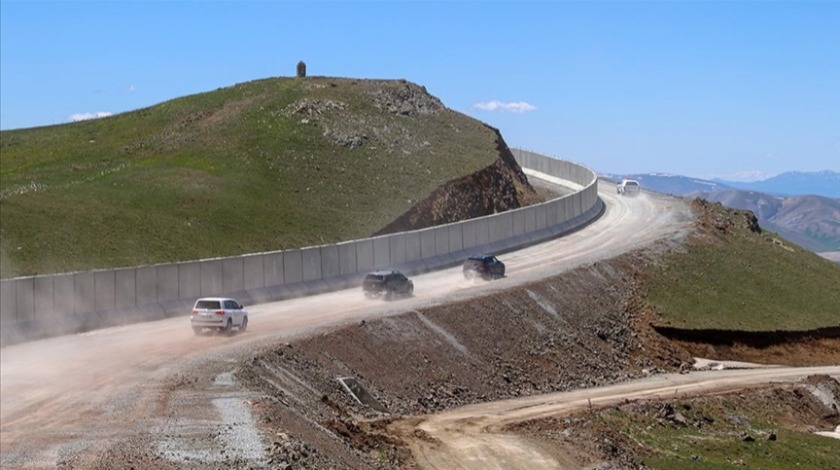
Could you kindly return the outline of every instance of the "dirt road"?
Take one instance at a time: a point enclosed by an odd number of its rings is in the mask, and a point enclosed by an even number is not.
[[[7,347],[0,350],[0,468],[55,468],[67,460],[77,461],[77,468],[85,468],[85,458],[97,455],[121,438],[158,428],[168,408],[168,391],[183,378],[209,374],[219,364],[234,364],[259,347],[366,318],[379,317],[481,295],[551,275],[650,244],[656,240],[679,237],[688,231],[691,219],[688,207],[682,200],[647,194],[634,198],[617,197],[612,183],[601,183],[600,194],[607,206],[604,216],[580,232],[502,256],[508,271],[506,278],[496,282],[476,284],[464,280],[459,267],[413,277],[416,296],[399,302],[371,302],[355,289],[306,298],[249,306],[251,323],[248,332],[228,337],[192,335],[186,311],[184,317],[102,330]],[[207,419],[219,419],[219,411],[207,405]]]
[[[607,406],[629,400],[672,398],[676,396],[726,392],[766,383],[795,382],[811,375],[829,375],[840,380],[840,366],[802,368],[764,368],[745,370],[724,370],[662,375],[617,385],[473,405],[421,418],[406,419],[392,424],[391,431],[408,439],[420,467],[427,469],[529,469],[533,470],[567,468],[556,457],[556,451],[550,454],[533,442],[503,430],[504,426],[540,418],[561,416],[586,409]]]

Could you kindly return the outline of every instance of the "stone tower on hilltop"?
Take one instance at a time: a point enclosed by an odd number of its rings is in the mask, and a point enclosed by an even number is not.
[[[299,61],[296,68],[296,76],[299,77],[305,77],[306,75],[306,65],[303,61]]]

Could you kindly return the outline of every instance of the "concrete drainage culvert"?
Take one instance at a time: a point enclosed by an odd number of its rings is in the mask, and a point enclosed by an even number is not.
[[[367,391],[354,377],[340,377],[336,379],[351,396],[358,402],[382,413],[389,413],[387,409],[381,404],[371,395]]]

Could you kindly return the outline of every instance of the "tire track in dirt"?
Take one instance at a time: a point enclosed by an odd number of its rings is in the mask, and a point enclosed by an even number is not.
[[[472,405],[424,417],[414,417],[391,423],[389,430],[407,440],[421,468],[436,469],[555,469],[565,467],[535,443],[514,434],[504,432],[505,426],[546,417],[557,417],[588,409],[604,407],[630,400],[663,399],[678,396],[728,392],[768,383],[783,383],[799,381],[811,375],[828,375],[840,380],[840,366],[801,368],[761,368],[745,370],[702,371],[685,374],[665,374],[616,385]]]

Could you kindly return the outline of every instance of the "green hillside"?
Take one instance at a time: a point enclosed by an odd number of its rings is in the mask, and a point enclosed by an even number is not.
[[[495,162],[497,133],[483,123],[447,109],[423,88],[401,80],[364,80],[312,77],[263,79],[173,100],[147,108],[92,121],[0,133],[0,277],[9,277],[177,261],[300,247],[370,236],[446,181],[475,172]]]
[[[698,214],[697,228],[684,250],[663,257],[645,284],[650,303],[655,306],[667,325],[686,329],[718,329],[742,331],[766,331],[770,330],[801,331],[840,326],[840,266],[789,242],[771,232],[759,230],[751,213],[726,208],[718,203],[712,204],[702,200],[694,200],[694,207]]]

